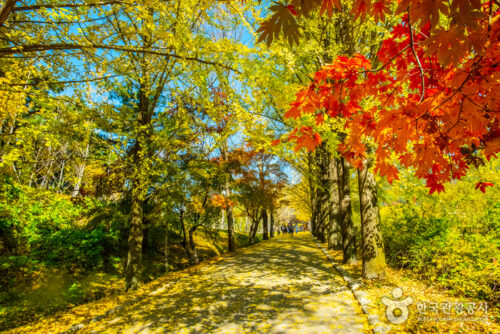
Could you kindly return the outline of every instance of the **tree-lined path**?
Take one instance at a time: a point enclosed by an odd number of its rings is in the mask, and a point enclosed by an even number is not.
[[[307,333],[368,331],[366,317],[377,332],[376,320],[389,322],[382,299],[397,286],[414,299],[408,321],[392,328],[401,333],[497,333],[499,319],[500,172],[500,2],[496,0],[355,0],[0,0],[0,331],[37,334],[69,332],[248,333]],[[330,266],[312,237],[354,276],[362,280],[364,290],[356,294],[367,316],[363,316],[345,283]],[[294,238],[276,233],[293,229],[310,231]],[[370,311],[363,300],[377,300]]]
[[[185,276],[157,290],[137,303],[123,308],[120,312],[114,314],[84,328],[83,333],[95,330],[99,332],[148,333],[324,333],[362,333],[364,317],[360,312],[355,299],[343,280],[335,271],[315,244],[310,234],[302,233],[293,237],[288,236],[276,238],[250,248],[235,256],[208,265],[190,276]]]

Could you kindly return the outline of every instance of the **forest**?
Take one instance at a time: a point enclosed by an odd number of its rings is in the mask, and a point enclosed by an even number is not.
[[[0,5],[0,331],[49,333],[87,331],[113,333],[132,327],[134,332],[211,333],[323,333],[307,321],[314,318],[304,306],[314,284],[335,287],[318,269],[319,263],[333,261],[329,268],[354,277],[380,321],[372,322],[351,283],[337,283],[354,293],[343,297],[361,304],[346,312],[362,325],[345,320],[351,331],[332,332],[369,333],[382,323],[401,333],[492,333],[500,331],[500,189],[500,3],[496,0],[74,0],[1,0]],[[161,290],[172,304],[167,328],[145,316],[140,321],[155,324],[143,330],[127,305]],[[222,315],[208,307],[211,302],[221,303],[236,279],[221,276],[238,269],[267,287],[259,292],[242,290],[237,302]],[[386,319],[383,301],[397,286],[412,298],[409,320],[401,325]],[[261,298],[282,288],[267,285],[280,270],[285,283],[305,290],[301,300],[292,300],[284,291],[278,304]],[[453,320],[418,319],[425,304],[454,305]],[[199,329],[183,318],[183,301],[195,293],[216,298],[187,308],[191,314],[204,314]],[[285,309],[305,313],[299,327],[284,329]],[[112,322],[111,305],[132,313],[129,322]],[[481,320],[464,320],[458,305],[471,305],[469,316],[485,313]],[[241,312],[265,327],[231,317]],[[210,281],[226,281],[216,293]],[[267,313],[251,304],[273,309]]]

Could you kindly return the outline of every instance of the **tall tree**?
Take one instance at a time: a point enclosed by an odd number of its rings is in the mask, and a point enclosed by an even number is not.
[[[204,33],[203,26],[213,24],[202,14],[211,9],[211,4],[200,5],[197,1],[178,1],[174,3],[176,11],[171,11],[167,5],[159,2],[154,10],[151,3],[134,6],[107,18],[106,24],[114,33],[112,38],[116,39],[115,43],[122,45],[133,45],[145,52],[122,52],[118,58],[112,53],[107,55],[109,59],[107,66],[127,79],[123,94],[130,94],[128,105],[122,105],[130,116],[123,131],[132,131],[125,135],[132,143],[127,155],[129,173],[127,177],[131,198],[129,249],[126,273],[126,290],[136,290],[140,282],[143,224],[141,209],[144,199],[151,193],[151,178],[154,174],[152,167],[159,158],[158,153],[163,151],[159,140],[153,141],[153,137],[166,135],[168,144],[168,137],[173,135],[162,128],[163,119],[170,115],[162,109],[169,104],[169,95],[176,99],[174,92],[179,90],[178,86],[179,82],[196,87],[206,85],[206,78],[212,66],[216,62],[202,61],[196,57],[178,57],[173,54],[189,53],[189,45],[204,42],[207,47],[218,48],[217,41],[210,41]],[[187,82],[183,79],[195,70],[201,79]],[[161,57],[156,51],[160,49],[169,50],[169,55]],[[110,83],[120,87],[120,81],[114,79]],[[189,246],[190,254],[194,254],[194,250]],[[173,128],[174,134],[180,129]],[[186,112],[181,109],[179,113]]]
[[[369,171],[372,166],[372,159],[369,159],[364,162],[364,168],[358,171],[358,181],[360,200],[361,230],[362,238],[361,253],[362,251],[362,274],[365,279],[376,279],[385,277],[385,258],[382,235],[380,229],[380,217],[378,207],[378,202],[376,184],[374,174]]]
[[[328,169],[329,178],[330,182],[329,187],[329,195],[330,193],[329,202],[329,208],[328,217],[329,221],[328,230],[328,249],[342,249],[341,224],[340,204],[339,183],[338,167],[339,160],[335,156],[331,156],[330,159]]]

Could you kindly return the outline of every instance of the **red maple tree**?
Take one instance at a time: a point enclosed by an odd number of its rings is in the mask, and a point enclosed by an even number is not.
[[[317,124],[323,123],[325,117],[341,117],[345,120],[346,136],[339,149],[355,167],[361,168],[366,152],[365,140],[367,136],[375,140],[376,171],[387,177],[390,183],[398,174],[398,166],[413,167],[417,177],[426,179],[430,193],[444,191],[444,183],[454,179],[460,179],[471,165],[476,167],[485,160],[496,156],[500,149],[499,123],[500,83],[499,63],[500,57],[500,22],[497,2],[487,2],[459,0],[448,1],[434,0],[400,0],[395,13],[403,14],[400,23],[393,27],[390,37],[383,41],[377,57],[381,66],[373,69],[371,62],[359,53],[351,57],[339,56],[332,64],[324,66],[316,73],[310,85],[299,92],[285,116],[295,118],[305,114],[315,114]],[[384,20],[393,0],[357,0],[352,9],[356,18],[371,14],[377,20]],[[300,147],[312,149],[322,141],[310,126],[295,130],[290,137]],[[312,5],[319,6],[332,15],[332,4],[341,11],[340,2],[328,0],[311,1]],[[305,14],[298,2],[291,0],[296,16]],[[475,188],[483,191],[490,183],[480,182]],[[374,107],[366,108],[364,101],[368,100],[376,102]],[[450,22],[444,25],[439,19],[440,15],[448,17]]]

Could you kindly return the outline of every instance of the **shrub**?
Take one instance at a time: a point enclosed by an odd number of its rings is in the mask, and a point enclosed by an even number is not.
[[[444,200],[434,204],[439,208],[439,204],[443,205],[440,210],[427,210],[417,203],[399,203],[390,207],[385,207],[382,211],[382,230],[387,260],[394,266],[409,268],[423,278],[433,282],[458,294],[496,302],[500,299],[498,289],[500,273],[497,256],[500,248],[500,203],[491,204],[484,198],[486,210],[476,210],[475,220],[467,216],[462,216],[457,209],[458,214],[454,214],[450,207],[457,207],[465,211],[462,205]]]
[[[70,271],[81,270],[99,269],[108,263],[110,268],[114,267],[115,262],[107,261],[110,256],[119,252],[122,246],[124,225],[124,219],[114,209],[110,209],[101,203],[85,199],[74,201],[68,196],[61,195],[48,191],[42,191],[15,185],[10,182],[5,182],[0,189],[0,250],[2,254],[0,258],[0,291],[5,290],[17,284],[31,281],[31,275],[45,266],[52,266],[66,269]],[[103,223],[104,219],[86,220],[88,216],[101,217],[101,212],[111,211],[112,218]]]

